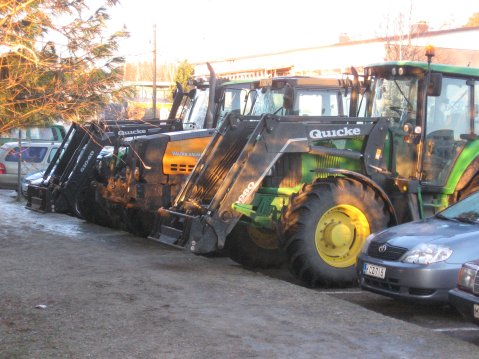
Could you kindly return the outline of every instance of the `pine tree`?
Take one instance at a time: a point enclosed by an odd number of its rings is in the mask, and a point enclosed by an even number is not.
[[[15,127],[45,124],[54,120],[61,119],[77,122],[82,122],[96,117],[97,111],[112,101],[124,100],[130,93],[130,89],[121,87],[124,59],[115,55],[120,41],[128,35],[125,30],[107,34],[108,7],[115,5],[119,0],[107,0],[103,6],[95,10],[88,8],[86,0],[0,0],[0,133]]]
[[[464,27],[474,27],[479,26],[479,12],[477,12],[470,16],[470,17]]]

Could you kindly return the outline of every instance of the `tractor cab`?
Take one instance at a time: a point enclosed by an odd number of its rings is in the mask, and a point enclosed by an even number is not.
[[[282,77],[268,78],[257,81],[252,84],[252,88],[248,95],[243,114],[248,115],[260,115],[268,113],[278,115],[321,116],[344,116],[343,103],[347,92],[341,89],[338,81],[334,79],[325,79],[310,77],[290,76],[292,77]]]
[[[381,171],[390,173],[400,191],[408,191],[418,187],[420,203],[423,191],[425,199],[420,209],[432,213],[448,204],[452,200],[447,196],[455,194],[457,198],[458,183],[467,165],[472,162],[477,153],[473,151],[477,144],[478,131],[476,123],[479,119],[477,108],[479,88],[479,70],[477,69],[420,62],[388,62],[369,66],[364,69],[365,82],[365,114],[369,117],[386,117],[390,119],[390,126],[386,140],[383,154],[384,166]]]
[[[202,122],[206,113],[206,108],[208,103],[209,83],[202,81],[193,83],[194,88],[186,92],[182,92],[181,84],[177,84],[177,90],[174,96],[174,102],[169,117],[172,117],[182,122],[184,129],[202,128]]]

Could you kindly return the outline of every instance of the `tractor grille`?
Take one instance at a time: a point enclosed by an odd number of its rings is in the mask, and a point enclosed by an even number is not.
[[[316,159],[316,167],[320,169],[323,168],[341,168],[341,158],[336,156],[317,156]]]
[[[294,187],[300,183],[302,178],[302,161],[301,154],[284,154],[276,163],[273,167],[270,175],[266,176],[263,182],[263,186],[268,187]]]
[[[367,254],[371,257],[386,260],[395,261],[399,260],[402,256],[407,250],[406,248],[394,246],[386,243],[385,244],[377,242],[371,242],[369,246]]]
[[[194,165],[178,164],[171,164],[170,167],[170,171],[173,172],[177,172],[181,174],[187,174],[191,173],[194,167]]]

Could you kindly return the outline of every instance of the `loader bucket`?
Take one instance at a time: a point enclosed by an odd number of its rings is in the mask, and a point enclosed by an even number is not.
[[[44,213],[52,212],[51,197],[50,191],[48,187],[46,187],[39,185],[29,185],[27,192],[27,201],[26,208],[39,212]]]

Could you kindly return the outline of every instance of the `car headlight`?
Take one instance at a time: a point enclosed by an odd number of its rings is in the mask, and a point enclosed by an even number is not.
[[[458,277],[458,281],[457,286],[461,289],[469,292],[473,292],[476,274],[478,269],[469,267],[467,265],[463,265],[460,270]]]
[[[453,251],[449,248],[444,246],[432,244],[421,243],[412,249],[405,253],[404,257],[402,261],[407,263],[422,264],[429,264],[438,262],[446,260],[452,255]]]
[[[361,253],[366,254],[370,244],[372,240],[376,235],[375,233],[371,233],[366,239],[361,249]]]

